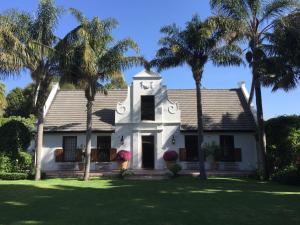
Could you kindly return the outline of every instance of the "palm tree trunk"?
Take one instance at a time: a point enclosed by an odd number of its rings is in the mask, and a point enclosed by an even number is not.
[[[256,76],[255,87],[256,103],[257,113],[258,131],[258,135],[260,152],[262,175],[263,177],[261,178],[265,180],[269,178],[267,163],[266,150],[266,141],[264,125],[263,113],[262,100],[261,89],[261,85],[259,80]]]
[[[92,129],[92,110],[93,102],[90,100],[89,99],[86,106],[87,108],[87,122],[86,139],[86,148],[85,161],[85,165],[84,180],[88,180],[89,178],[90,171],[91,153],[91,147]]]
[[[43,143],[43,135],[44,119],[43,112],[43,108],[42,106],[39,110],[38,108],[38,116],[37,129],[36,146],[36,158],[35,175],[35,180],[40,180],[41,178],[41,158]]]
[[[199,178],[203,179],[207,179],[206,174],[204,162],[204,153],[202,149],[203,137],[203,121],[202,106],[201,87],[201,79],[197,79],[196,81],[196,85],[197,103],[197,118],[198,130],[197,128],[198,144],[197,148],[198,150],[199,169],[199,170],[200,173]]]
[[[254,96],[255,84],[255,80],[253,77],[250,91],[248,102],[248,104],[250,107]]]

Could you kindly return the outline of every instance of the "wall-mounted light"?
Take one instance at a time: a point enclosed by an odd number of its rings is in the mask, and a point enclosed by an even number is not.
[[[177,143],[176,142],[174,134],[172,137],[172,141],[171,139],[172,143],[173,144]]]
[[[121,136],[121,140],[120,141],[122,146],[124,143],[124,138],[125,137]]]

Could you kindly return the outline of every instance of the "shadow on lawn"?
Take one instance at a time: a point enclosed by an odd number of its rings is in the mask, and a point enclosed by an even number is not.
[[[300,188],[266,183],[259,183],[252,180],[228,179],[212,179],[205,182],[190,178],[180,178],[175,180],[157,181],[94,180],[86,183],[80,181],[56,180],[43,181],[38,183],[20,184],[9,183],[0,185],[0,224],[53,224],[57,225],[64,224],[72,225],[81,224],[89,224],[113,225],[122,224],[157,225],[228,224],[300,224],[300,195]]]

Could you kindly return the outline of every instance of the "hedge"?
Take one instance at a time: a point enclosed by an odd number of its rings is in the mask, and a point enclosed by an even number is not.
[[[3,180],[23,180],[28,178],[28,174],[26,173],[14,173],[0,172],[0,179]]]

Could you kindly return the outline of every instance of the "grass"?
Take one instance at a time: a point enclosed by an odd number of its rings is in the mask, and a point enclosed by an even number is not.
[[[37,182],[31,181],[0,181],[0,225],[26,224],[59,225],[94,225],[113,225],[124,224],[137,225],[211,225],[218,225],[222,224],[231,225],[253,225],[300,224],[300,187],[284,186],[272,183],[262,183],[249,179],[212,178],[206,181],[201,181],[195,178],[183,177],[172,180],[156,181],[96,180],[85,182],[73,179],[51,179]]]

